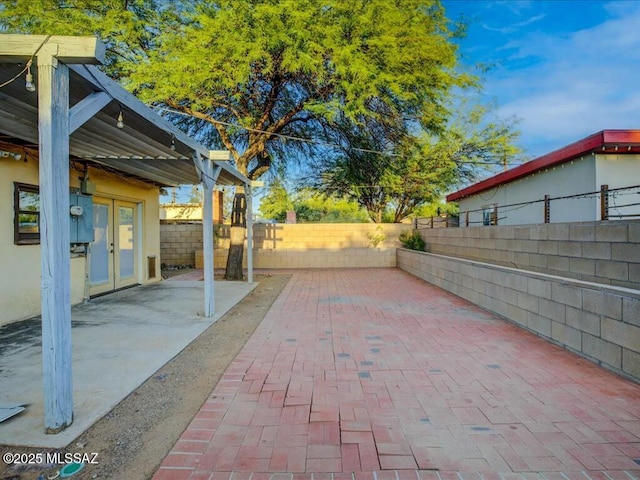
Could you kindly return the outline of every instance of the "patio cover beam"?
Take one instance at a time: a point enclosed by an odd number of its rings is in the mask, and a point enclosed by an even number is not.
[[[69,114],[69,134],[71,134],[90,119],[105,106],[111,102],[112,100],[111,96],[104,92],[94,92],[86,97],[81,101],[70,109]]]
[[[75,42],[70,44],[56,37],[10,36],[8,43],[15,46],[14,37],[18,37],[23,47],[15,47],[14,57],[25,56],[25,51],[33,57],[37,53],[38,75],[38,125],[40,152],[39,172],[40,182],[40,220],[43,375],[44,421],[45,433],[59,433],[73,422],[73,401],[71,339],[70,245],[69,208],[69,135],[70,131],[69,100],[69,68],[61,61],[98,63],[103,59],[104,47],[96,38],[76,37]],[[3,41],[4,48],[0,52],[0,58],[9,54]]]
[[[252,215],[253,203],[252,182],[248,182],[245,186],[247,205],[247,212],[246,216],[247,228],[247,280],[249,284],[253,284],[253,213]]]
[[[204,278],[204,316],[209,317],[213,316],[215,312],[214,252],[213,209],[213,189],[221,170],[220,164],[214,164],[213,160],[228,160],[229,156],[229,151],[210,151],[208,158],[203,161],[199,158],[194,160],[201,170],[201,178],[204,190],[203,209],[203,256]]]
[[[45,44],[48,48],[49,55],[55,56],[57,60],[66,64],[101,64],[104,60],[106,47],[97,37],[75,36],[34,35],[12,34],[3,34],[0,44],[0,60],[4,63],[24,63],[33,58]]]

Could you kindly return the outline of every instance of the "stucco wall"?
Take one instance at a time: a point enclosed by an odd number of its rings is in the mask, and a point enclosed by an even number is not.
[[[549,224],[512,226],[499,226],[419,230],[429,252],[477,260],[520,269],[540,272],[604,284],[640,289],[640,220]]]
[[[640,185],[640,155],[596,155],[596,184],[598,189],[603,185],[608,185],[610,189],[618,188],[626,186],[633,186]],[[637,203],[640,202],[640,192],[637,188],[632,190],[609,193],[609,213],[612,219],[617,215],[633,214],[637,216],[640,212],[640,206],[636,205],[628,207],[618,207],[624,205]]]
[[[634,186],[640,184],[640,155],[595,154],[580,158],[548,169],[463,199],[459,200],[460,218],[460,226],[464,227],[466,223],[466,211],[469,211],[469,226],[482,225],[482,212],[477,210],[498,204],[499,225],[518,225],[544,222],[544,204],[540,202],[534,204],[500,208],[505,206],[543,199],[546,194],[552,198],[550,206],[550,222],[559,223],[565,222],[594,221],[600,219],[600,200],[596,195],[577,198],[552,200],[556,198],[598,191],[604,183],[611,189]],[[610,215],[638,213],[638,207],[616,208],[616,204],[621,205],[631,203],[638,191],[609,195]]]
[[[9,159],[0,159],[0,196],[3,206],[0,211],[0,259],[0,325],[39,314],[41,305],[40,292],[40,245],[14,245],[14,217],[13,204],[14,190],[13,181],[38,186],[38,162],[30,158],[26,162]],[[160,281],[159,207],[159,192],[156,187],[130,179],[124,179],[118,176],[98,170],[90,169],[89,173],[91,181],[97,185],[97,195],[138,203],[142,214],[140,251],[138,268],[139,282]],[[81,302],[85,294],[85,278],[86,256],[71,256],[71,299],[73,304]],[[148,255],[156,255],[157,279],[147,279],[147,259]],[[70,187],[79,189],[81,172],[72,169],[70,173]]]
[[[402,249],[397,249],[397,267],[499,315],[533,332],[612,370],[634,379],[640,382],[640,291],[602,285],[462,259]]]
[[[550,169],[497,187],[463,199],[459,200],[460,226],[465,227],[465,211],[482,209],[484,206],[496,204],[502,206],[543,199],[546,194],[555,197],[574,195],[599,190],[599,185],[596,181],[595,157],[587,156]],[[599,219],[599,204],[597,198],[583,198],[551,201],[550,222],[591,221]],[[544,207],[542,202],[536,204],[499,209],[499,225],[507,225],[544,223]],[[470,226],[482,225],[482,212],[469,212]]]

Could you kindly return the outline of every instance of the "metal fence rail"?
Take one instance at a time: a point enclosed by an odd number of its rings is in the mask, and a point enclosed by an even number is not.
[[[640,185],[611,189],[606,184],[601,186],[600,190],[596,191],[564,196],[552,197],[547,194],[542,198],[534,200],[504,205],[494,204],[489,208],[466,210],[456,215],[445,214],[438,216],[414,219],[414,228],[442,228],[477,225],[498,225],[515,212],[523,208],[540,204],[540,223],[550,223],[554,202],[570,200],[593,199],[597,198],[600,202],[600,220],[627,219],[640,218],[640,189]],[[482,219],[478,221],[470,220],[471,213],[482,213]]]

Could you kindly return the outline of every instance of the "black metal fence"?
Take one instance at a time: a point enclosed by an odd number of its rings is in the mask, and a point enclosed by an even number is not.
[[[640,185],[611,189],[606,185],[601,185],[600,190],[596,191],[564,196],[552,197],[548,194],[540,199],[504,205],[494,204],[478,209],[461,211],[458,215],[442,215],[433,217],[419,218],[414,219],[414,228],[444,228],[461,226],[498,225],[523,208],[535,205],[539,205],[539,223],[550,223],[556,202],[572,200],[591,199],[599,199],[600,220],[604,221],[608,220],[640,218]],[[481,213],[481,220],[471,220],[473,213]]]

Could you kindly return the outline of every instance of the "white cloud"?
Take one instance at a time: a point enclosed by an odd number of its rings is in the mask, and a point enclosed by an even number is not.
[[[482,24],[482,27],[487,30],[504,34],[508,34],[513,33],[517,31],[523,27],[528,26],[546,17],[546,14],[540,14],[528,18],[522,21],[514,23],[510,25],[503,27],[492,27],[487,24]]]
[[[523,15],[525,12],[533,8],[534,4],[533,0],[496,0],[493,2],[488,2],[489,7],[505,8],[505,7],[513,13],[519,16]]]

